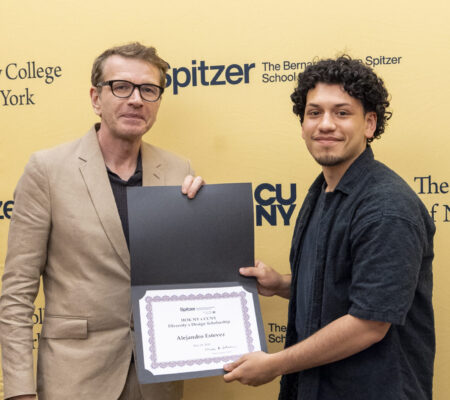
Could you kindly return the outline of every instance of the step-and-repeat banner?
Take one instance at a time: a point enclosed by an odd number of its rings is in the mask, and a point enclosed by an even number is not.
[[[434,392],[436,400],[446,400],[450,392],[449,370],[450,358],[450,245],[450,168],[449,72],[450,56],[449,3],[443,0],[364,3],[354,0],[341,3],[325,0],[320,3],[294,0],[275,2],[269,0],[212,2],[202,0],[165,2],[100,0],[95,2],[1,0],[0,9],[0,275],[3,271],[9,223],[14,207],[13,190],[31,153],[82,136],[96,120],[90,104],[90,68],[95,57],[110,46],[137,40],[157,48],[161,56],[170,63],[169,86],[164,94],[157,123],[144,139],[188,158],[208,183],[252,182],[254,195],[256,257],[284,273],[289,272],[288,257],[294,221],[309,186],[320,170],[307,151],[301,138],[300,123],[292,112],[290,97],[298,73],[317,59],[346,53],[372,67],[383,78],[392,97],[391,106],[393,115],[386,132],[373,146],[376,157],[397,171],[423,200],[436,223],[434,275],[434,299],[437,335]],[[186,400],[274,399],[278,391],[278,380],[259,388],[249,388],[236,383],[226,385],[220,376],[187,381],[185,387]],[[285,341],[287,301],[274,298],[260,298],[269,352],[281,351]],[[34,340],[36,349],[45,312],[44,298],[40,292],[36,301]],[[2,392],[2,379],[0,374],[0,397]]]

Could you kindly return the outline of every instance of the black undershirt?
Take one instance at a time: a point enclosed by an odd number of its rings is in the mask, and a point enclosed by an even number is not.
[[[126,193],[127,187],[131,187],[142,186],[142,163],[141,154],[139,153],[137,161],[137,165],[134,174],[130,177],[128,181],[122,180],[118,175],[113,172],[106,166],[109,179],[121,221],[124,234],[129,249],[129,235],[128,218],[127,201],[127,197]]]

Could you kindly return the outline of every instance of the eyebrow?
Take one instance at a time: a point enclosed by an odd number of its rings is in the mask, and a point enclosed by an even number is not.
[[[347,106],[351,106],[351,104],[349,103],[340,103],[333,105],[333,107],[340,107]],[[310,106],[311,107],[321,107],[321,105],[320,104],[312,103],[308,103],[307,102],[306,107]]]

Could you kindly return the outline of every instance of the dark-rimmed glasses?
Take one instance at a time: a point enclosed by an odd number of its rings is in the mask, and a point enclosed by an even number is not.
[[[124,80],[110,80],[108,81],[97,83],[97,87],[110,86],[113,95],[119,98],[126,98],[130,97],[136,88],[138,88],[141,98],[146,101],[151,102],[156,102],[161,96],[164,91],[164,88],[154,84],[135,84],[131,82]]]

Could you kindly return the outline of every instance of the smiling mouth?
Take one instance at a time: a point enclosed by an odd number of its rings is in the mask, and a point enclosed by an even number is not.
[[[325,144],[325,145],[338,143],[342,141],[341,139],[330,137],[315,137],[317,138],[313,138],[313,140],[321,144]]]

